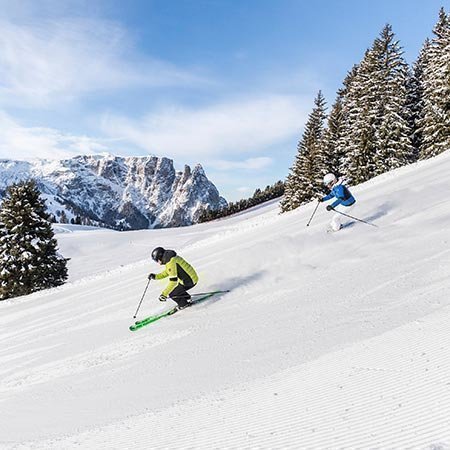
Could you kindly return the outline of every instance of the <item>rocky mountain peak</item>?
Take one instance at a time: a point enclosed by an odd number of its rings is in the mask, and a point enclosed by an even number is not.
[[[85,222],[90,222],[113,228],[134,229],[183,226],[195,223],[204,208],[217,209],[226,206],[226,201],[220,195],[213,183],[207,178],[201,165],[197,164],[192,171],[186,164],[183,171],[176,171],[172,159],[152,156],[140,157],[121,157],[106,154],[102,155],[85,155],[59,161],[39,160],[32,162],[25,162],[10,160],[0,160],[0,196],[9,184],[29,178],[35,178],[56,221],[76,218]]]

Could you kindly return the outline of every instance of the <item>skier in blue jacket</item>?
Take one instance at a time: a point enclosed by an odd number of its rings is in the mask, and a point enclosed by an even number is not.
[[[330,225],[330,231],[339,231],[342,226],[341,219],[343,216],[339,212],[344,212],[347,214],[353,207],[356,201],[354,197],[346,186],[333,174],[330,173],[324,176],[323,181],[324,185],[330,190],[329,194],[323,197],[319,198],[319,202],[327,201],[333,198],[337,198],[334,202],[326,207],[327,211],[333,210],[338,212],[332,218]]]

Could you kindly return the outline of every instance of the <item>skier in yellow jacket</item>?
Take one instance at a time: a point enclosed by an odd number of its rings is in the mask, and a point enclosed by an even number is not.
[[[159,297],[159,301],[166,301],[168,296],[177,303],[179,309],[183,309],[190,305],[189,301],[191,297],[187,291],[196,285],[198,281],[198,275],[192,266],[172,250],[166,250],[161,247],[156,247],[152,253],[152,259],[160,265],[165,265],[165,270],[157,274],[150,273],[148,277],[151,280],[169,278],[168,284]]]

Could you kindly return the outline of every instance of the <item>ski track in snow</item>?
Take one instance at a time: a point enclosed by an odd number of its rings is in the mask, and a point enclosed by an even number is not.
[[[126,359],[133,355],[149,349],[155,346],[163,345],[172,340],[179,339],[189,334],[189,330],[183,330],[168,336],[144,336],[141,341],[129,342],[118,347],[117,344],[112,344],[93,351],[84,352],[73,357],[67,358],[50,363],[38,366],[34,368],[17,371],[10,375],[2,378],[0,382],[0,393],[11,394],[15,390],[20,390],[24,387],[29,388],[35,384],[49,382],[55,379],[83,372],[88,369],[110,364],[119,360]],[[53,350],[52,348],[45,348],[40,351],[46,351]]]
[[[450,183],[444,175],[450,171],[450,152],[436,158],[390,172],[353,189],[359,202],[351,214],[379,224],[378,230],[355,222],[338,233],[324,233],[330,216],[320,209],[309,228],[305,227],[315,205],[311,204],[279,216],[276,201],[235,216],[206,224],[179,229],[118,233],[104,230],[82,231],[72,227],[57,235],[63,254],[72,257],[70,281],[65,286],[0,303],[0,449],[251,448],[402,448],[450,450],[450,361],[448,354],[450,307],[450,197]],[[174,248],[197,267],[201,281],[198,291],[228,288],[232,291],[130,334],[128,327],[150,271],[158,270],[147,258],[156,244]],[[151,282],[140,318],[170,306],[154,301],[164,284]]]
[[[441,442],[450,438],[450,382],[447,375],[450,371],[450,359],[441,360],[449,338],[450,307],[439,313],[337,352],[326,355],[310,363],[261,379],[169,408],[161,413],[149,413],[67,439],[45,441],[44,448],[127,448],[131,446],[141,448],[153,448],[151,442],[158,442],[157,448],[186,448],[186,441],[189,448],[331,448],[368,448],[449,448]]]

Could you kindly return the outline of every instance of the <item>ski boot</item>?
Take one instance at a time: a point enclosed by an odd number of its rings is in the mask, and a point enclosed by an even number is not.
[[[179,304],[177,307],[177,311],[179,311],[191,306],[191,303],[189,302],[185,303],[187,304],[180,306]]]

